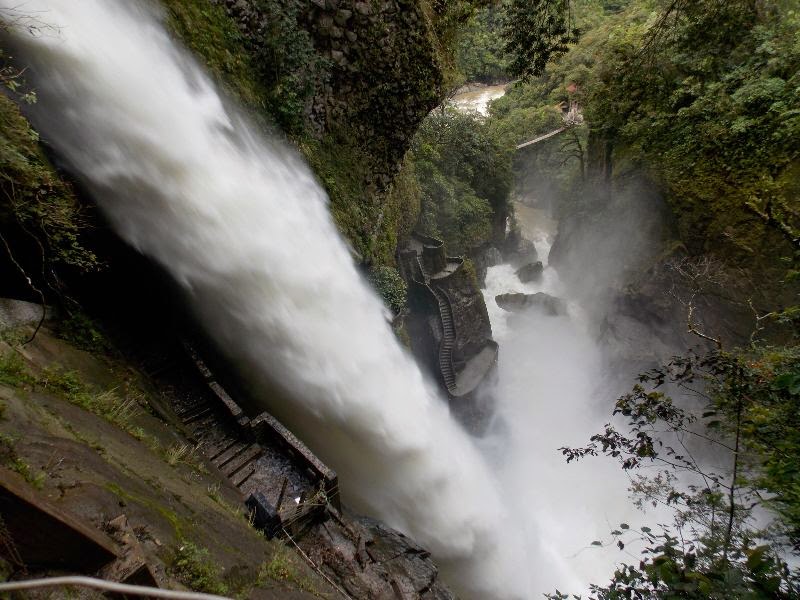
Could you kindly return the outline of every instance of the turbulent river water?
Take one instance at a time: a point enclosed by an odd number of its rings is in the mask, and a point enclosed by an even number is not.
[[[627,495],[628,480],[615,464],[599,460],[567,465],[558,448],[565,446],[581,446],[609,419],[609,399],[614,397],[613,384],[604,372],[605,362],[586,315],[547,260],[557,226],[546,211],[517,203],[514,210],[523,235],[534,242],[545,267],[541,280],[523,284],[509,263],[488,268],[484,293],[495,337],[501,348],[498,382],[494,394],[499,407],[494,426],[484,442],[486,457],[495,462],[507,504],[524,531],[529,553],[537,558],[536,591],[585,591],[589,582],[604,583],[610,577],[614,562],[634,555],[621,556],[590,545],[593,540],[608,540],[610,531],[625,521],[634,521]],[[568,300],[566,316],[550,316],[535,310],[512,314],[497,306],[496,295],[515,292],[531,293],[542,292]]]
[[[566,469],[555,451],[560,444],[583,442],[595,420],[586,399],[596,397],[592,383],[600,361],[575,305],[571,317],[528,317],[514,323],[493,303],[494,293],[525,290],[507,265],[492,268],[486,292],[496,336],[501,344],[499,414],[491,434],[480,443],[464,433],[447,412],[446,405],[394,337],[385,319],[383,305],[361,278],[329,214],[326,196],[302,160],[291,150],[262,136],[218,91],[192,57],[173,43],[150,3],[120,0],[0,0],[3,17],[14,24],[12,41],[40,100],[27,110],[43,138],[90,191],[118,233],[137,249],[165,267],[185,290],[196,315],[270,409],[295,430],[339,474],[346,503],[405,532],[433,552],[448,582],[465,598],[502,600],[533,597],[556,586],[584,588],[588,577],[602,578],[597,561],[584,559],[580,549],[608,529],[598,490],[609,488],[609,474],[591,468]],[[558,274],[548,268],[540,288],[559,293]],[[546,256],[548,237],[542,234],[538,249]]]
[[[488,108],[491,101],[501,97],[506,93],[506,85],[483,86],[482,85],[475,88],[456,95],[451,100],[452,104],[460,110],[470,112],[474,111],[484,116],[488,115]]]

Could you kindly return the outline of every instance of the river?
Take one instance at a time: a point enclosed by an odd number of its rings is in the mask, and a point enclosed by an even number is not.
[[[547,211],[516,202],[515,215],[524,236],[534,242],[545,268],[540,281],[523,284],[508,263],[488,268],[484,293],[495,339],[500,345],[499,378],[494,394],[498,411],[490,434],[484,442],[484,451],[497,467],[506,501],[524,533],[533,568],[533,585],[538,593],[555,591],[586,592],[589,583],[604,583],[610,578],[615,562],[635,557],[635,551],[624,554],[590,545],[595,540],[609,541],[609,532],[623,522],[636,522],[626,491],[630,481],[613,461],[597,458],[567,465],[559,447],[584,445],[608,420],[616,391],[605,373],[603,355],[593,335],[588,318],[562,282],[556,269],[548,265],[548,254],[558,227]],[[532,293],[543,292],[567,300],[567,316],[549,316],[534,309],[512,314],[498,307],[495,296],[512,292]]]
[[[453,96],[450,101],[458,110],[469,112],[476,112],[484,117],[488,116],[489,104],[494,100],[503,96],[506,92],[506,84],[499,85],[487,86],[480,84],[473,84],[466,86],[466,90]]]

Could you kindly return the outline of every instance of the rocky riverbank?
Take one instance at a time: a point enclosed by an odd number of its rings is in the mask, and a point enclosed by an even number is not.
[[[292,598],[337,597],[343,589],[351,599],[394,598],[425,598],[447,600],[454,597],[437,579],[437,570],[428,553],[401,534],[378,523],[326,505],[300,529],[270,539],[253,527],[254,517],[244,503],[242,492],[226,474],[229,466],[209,457],[205,440],[179,416],[189,400],[209,391],[199,375],[177,369],[183,357],[174,354],[154,369],[124,356],[107,338],[93,350],[80,349],[76,332],[67,333],[62,319],[49,318],[33,337],[42,307],[15,301],[0,302],[0,483],[7,479],[18,482],[43,509],[59,511],[67,520],[106,540],[112,552],[124,553],[129,551],[107,534],[120,517],[127,521],[138,556],[149,570],[157,586],[173,589],[186,588],[248,598]],[[57,547],[30,545],[38,536],[33,529],[16,541],[20,554],[1,553],[5,574],[12,576],[22,568],[26,576],[65,573],[95,574],[75,557],[64,555]],[[78,538],[75,544],[85,552],[96,543],[91,536]],[[7,548],[15,545],[14,537],[5,540]],[[287,493],[288,503],[297,502]]]

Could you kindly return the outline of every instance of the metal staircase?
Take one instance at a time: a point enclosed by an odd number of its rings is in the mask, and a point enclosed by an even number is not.
[[[440,369],[445,385],[450,393],[455,393],[457,387],[455,373],[452,360],[452,353],[456,337],[452,308],[451,304],[444,291],[435,287],[431,287],[438,303],[442,326],[442,339],[439,352],[439,363]]]

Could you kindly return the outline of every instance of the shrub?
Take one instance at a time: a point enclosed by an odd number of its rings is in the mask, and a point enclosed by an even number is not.
[[[187,586],[194,590],[211,594],[224,595],[228,593],[228,588],[220,577],[220,570],[210,557],[207,549],[201,548],[189,541],[183,541],[177,550],[171,568],[172,573]]]
[[[405,283],[396,269],[390,267],[381,266],[372,268],[369,274],[369,280],[381,296],[388,307],[390,307],[395,313],[399,313],[406,304],[407,296],[407,289]]]

